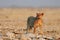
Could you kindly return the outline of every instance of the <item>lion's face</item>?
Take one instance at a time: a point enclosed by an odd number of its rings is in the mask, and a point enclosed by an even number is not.
[[[43,17],[44,13],[37,13],[37,18],[41,18],[40,19]]]

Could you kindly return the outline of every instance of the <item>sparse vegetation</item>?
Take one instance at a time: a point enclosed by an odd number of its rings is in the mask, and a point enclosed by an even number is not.
[[[36,16],[36,13],[39,12],[43,12],[45,14],[43,18],[44,23],[43,24],[43,31],[44,31],[46,36],[54,37],[54,38],[58,39],[59,38],[60,40],[60,24],[59,26],[60,22],[60,8],[51,8],[53,9],[49,8],[45,8],[41,10],[41,8],[37,9],[38,8],[33,9],[35,8],[30,9],[32,8],[13,8],[15,9],[11,8],[1,8],[0,11],[0,33],[1,35],[0,36],[1,40],[10,40],[14,39],[15,40],[24,39],[22,40],[26,39],[28,36],[26,37],[26,34],[27,36],[26,32],[27,22],[27,18],[30,16]],[[7,36],[6,34],[9,32],[9,34]],[[24,36],[25,38],[21,37]],[[30,34],[33,35],[35,34]],[[30,35],[29,33],[28,35]],[[15,34],[16,33],[18,34]],[[12,36],[11,37],[11,35],[12,35]],[[8,38],[8,36],[9,36],[9,37]],[[12,37],[13,37],[14,38],[12,38]],[[30,39],[30,38],[29,37],[29,39]],[[33,38],[32,37],[32,39],[33,39]]]

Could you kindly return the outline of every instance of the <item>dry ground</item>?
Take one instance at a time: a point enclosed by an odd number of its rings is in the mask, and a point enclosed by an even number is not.
[[[0,30],[1,30],[5,31],[3,30],[8,31],[4,29],[8,28],[8,30],[11,29],[15,29],[12,31],[22,28],[26,28],[27,24],[26,22],[28,17],[31,16],[36,16],[36,13],[39,12],[43,12],[44,13],[43,22],[44,20],[43,27],[44,32],[46,32],[46,36],[47,34],[46,30],[47,31],[49,31],[49,34],[55,36],[55,37],[59,36],[60,38],[60,8],[0,8]]]

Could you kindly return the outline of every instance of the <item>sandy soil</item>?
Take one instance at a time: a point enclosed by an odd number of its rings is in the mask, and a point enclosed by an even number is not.
[[[0,8],[0,27],[1,33],[5,34],[6,32],[11,31],[9,32],[13,31],[18,30],[22,29],[20,28],[25,29],[27,25],[27,18],[30,16],[36,16],[36,13],[39,12],[43,12],[44,14],[43,21],[44,21],[43,25],[43,29],[45,33],[45,35],[51,35],[57,38],[60,37],[60,8]],[[19,32],[21,31],[16,31]]]

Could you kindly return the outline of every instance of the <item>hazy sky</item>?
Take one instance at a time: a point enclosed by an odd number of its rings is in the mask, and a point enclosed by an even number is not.
[[[8,7],[11,6],[9,7],[13,6],[26,7],[60,7],[60,0],[0,0],[0,7]]]

